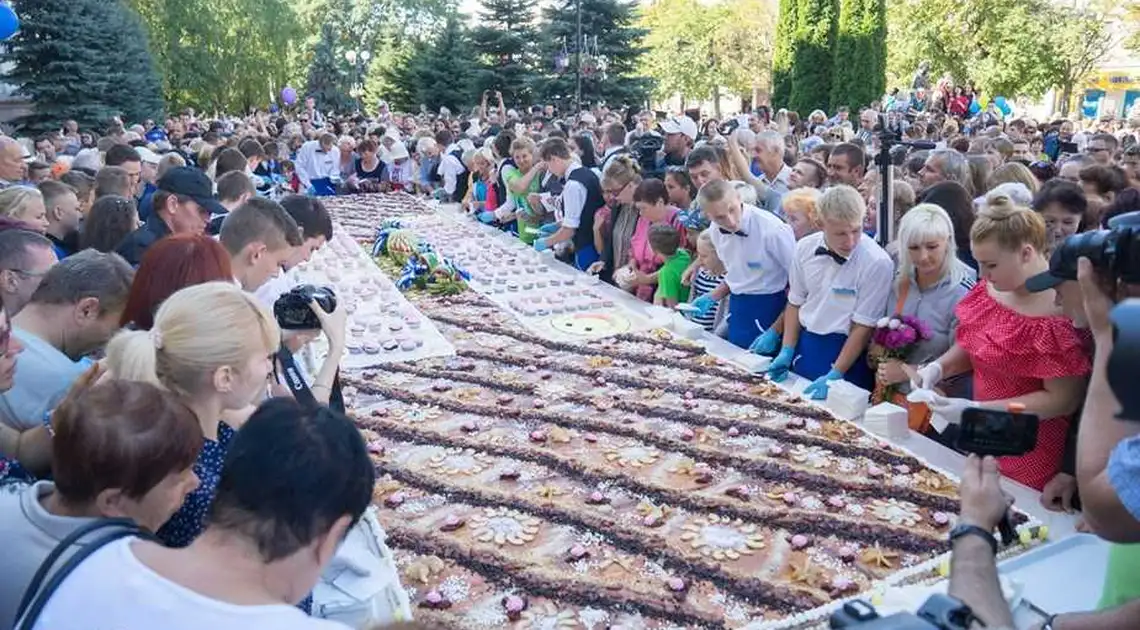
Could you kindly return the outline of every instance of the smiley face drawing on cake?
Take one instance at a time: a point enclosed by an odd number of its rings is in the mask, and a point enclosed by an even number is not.
[[[568,335],[589,337],[614,335],[628,331],[632,327],[629,319],[619,314],[603,313],[580,312],[553,316],[548,323],[557,331]]]

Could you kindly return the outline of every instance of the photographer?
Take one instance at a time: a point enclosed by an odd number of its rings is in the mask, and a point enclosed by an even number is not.
[[[283,341],[275,360],[276,379],[282,387],[274,388],[274,395],[293,397],[303,404],[319,403],[343,412],[344,407],[337,388],[337,378],[340,361],[345,354],[347,311],[342,302],[333,299],[332,309],[329,313],[312,295],[313,286],[300,286],[281,296],[274,308],[274,314],[283,332]],[[295,358],[295,354],[318,337],[323,332],[328,340],[328,352],[323,363],[315,376],[309,375]],[[311,313],[299,310],[295,306],[307,303]]]

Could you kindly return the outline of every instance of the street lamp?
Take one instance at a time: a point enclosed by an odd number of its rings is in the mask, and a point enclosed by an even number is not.
[[[345,52],[345,58],[352,68],[352,88],[353,96],[357,102],[356,104],[358,109],[362,109],[359,97],[362,90],[362,82],[364,70],[364,66],[368,63],[372,55],[370,51],[366,50],[359,51],[351,49]]]

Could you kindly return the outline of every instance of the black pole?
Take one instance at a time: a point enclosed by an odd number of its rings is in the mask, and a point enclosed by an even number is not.
[[[581,110],[580,104],[581,100],[582,82],[582,70],[581,66],[582,54],[582,0],[577,0],[576,5],[577,32],[576,49],[576,86],[574,104],[574,116]]]
[[[880,149],[876,159],[880,174],[880,193],[879,208],[876,232],[876,239],[880,246],[885,248],[893,239],[894,222],[893,217],[893,172],[890,154],[891,143],[887,138],[888,133],[884,131],[881,136]]]

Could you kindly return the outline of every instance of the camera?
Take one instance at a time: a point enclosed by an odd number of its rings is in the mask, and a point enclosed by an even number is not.
[[[970,627],[975,618],[970,608],[960,601],[946,595],[936,594],[929,597],[916,613],[899,613],[882,618],[870,604],[862,600],[853,600],[845,604],[830,617],[829,628],[856,628],[860,630],[964,630]]]
[[[722,123],[719,128],[720,134],[727,136],[733,133],[740,125],[740,120],[737,118],[732,118]]]
[[[278,324],[282,329],[291,330],[319,330],[321,326],[320,320],[310,306],[311,302],[315,300],[326,313],[331,313],[335,310],[337,305],[335,292],[331,287],[308,285],[301,285],[280,296],[274,304],[274,315]]]
[[[964,410],[959,429],[955,438],[955,446],[958,450],[983,456],[1017,456],[1026,454],[1036,447],[1039,419],[1035,414],[972,407]]]
[[[1096,230],[1073,235],[1065,239],[1050,258],[1050,274],[1064,280],[1077,280],[1077,261],[1082,257],[1087,257],[1096,269],[1107,277],[1118,279],[1130,284],[1140,284],[1140,212],[1131,212],[1116,216],[1108,222],[1108,230]]]
[[[645,133],[632,142],[631,152],[641,168],[643,174],[648,177],[658,170],[657,162],[659,153],[664,149],[664,137],[653,133]]]

